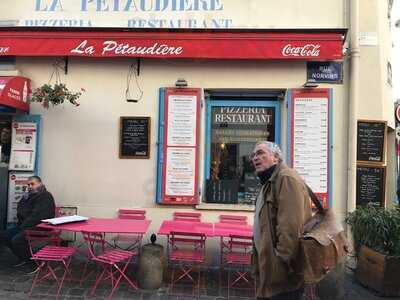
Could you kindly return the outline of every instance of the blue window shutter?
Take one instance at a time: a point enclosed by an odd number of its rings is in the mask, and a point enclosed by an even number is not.
[[[164,127],[165,123],[164,116],[164,108],[165,88],[159,88],[159,107],[158,126],[157,159],[157,174],[156,197],[156,203],[162,203],[162,174],[163,160],[164,160],[163,156],[164,134]]]

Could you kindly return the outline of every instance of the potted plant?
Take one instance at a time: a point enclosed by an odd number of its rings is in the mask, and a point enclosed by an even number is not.
[[[368,205],[359,207],[346,218],[346,222],[351,226],[354,242],[354,246],[358,260],[357,262],[356,277],[362,284],[372,288],[381,294],[387,296],[400,296],[400,278],[398,275],[400,268],[400,208],[396,207],[389,209]]]
[[[62,83],[56,82],[54,85],[50,84],[45,84],[39,87],[34,90],[31,97],[30,102],[37,102],[42,103],[43,107],[48,109],[51,103],[54,106],[61,104],[65,102],[69,102],[75,106],[79,106],[80,105],[77,101],[84,91],[83,87],[79,92],[74,92],[69,90],[66,85]]]

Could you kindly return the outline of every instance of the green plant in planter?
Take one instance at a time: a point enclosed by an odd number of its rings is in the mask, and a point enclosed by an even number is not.
[[[49,84],[45,84],[39,87],[34,90],[31,97],[30,102],[37,102],[42,103],[44,108],[48,109],[50,104],[54,106],[61,104],[67,101],[76,106],[81,105],[77,101],[82,94],[85,90],[81,87],[81,91],[77,92],[70,91],[65,84],[61,83],[56,83],[53,85]]]
[[[353,235],[355,251],[358,253],[362,245],[364,245],[382,254],[392,256],[400,256],[400,208],[396,207],[391,209],[385,209],[380,207],[376,207],[372,205],[359,206],[354,212],[350,213],[346,219],[346,221],[351,227]]]

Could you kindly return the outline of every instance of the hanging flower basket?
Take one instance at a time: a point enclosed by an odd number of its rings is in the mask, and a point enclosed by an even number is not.
[[[50,84],[45,84],[39,87],[34,90],[31,97],[30,102],[37,102],[42,103],[43,107],[48,109],[51,103],[54,106],[61,104],[65,102],[69,102],[75,106],[79,106],[80,105],[77,101],[82,94],[82,92],[86,92],[82,87],[79,92],[75,92],[71,91],[67,88],[65,84],[56,82],[54,85]]]

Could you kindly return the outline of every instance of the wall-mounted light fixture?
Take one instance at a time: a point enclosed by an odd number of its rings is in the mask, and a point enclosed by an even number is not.
[[[175,81],[175,86],[181,88],[183,87],[187,87],[188,85],[187,81],[183,78],[178,78],[176,82]]]
[[[301,86],[304,88],[316,88],[320,85],[316,82],[312,81],[308,81],[306,82]]]

